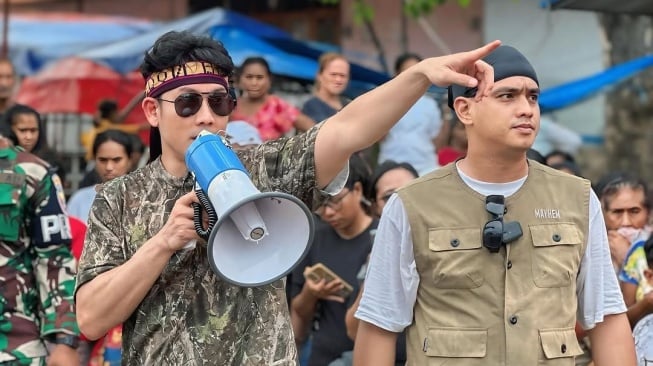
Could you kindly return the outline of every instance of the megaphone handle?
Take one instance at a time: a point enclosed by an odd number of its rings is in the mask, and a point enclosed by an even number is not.
[[[195,203],[192,204],[194,212],[194,223],[195,229],[198,235],[205,240],[209,241],[208,240],[211,232],[218,219],[217,214],[213,208],[210,202],[201,188],[196,184],[195,192],[201,204]],[[206,210],[208,217],[208,224],[207,229],[203,229],[203,216],[202,207]]]

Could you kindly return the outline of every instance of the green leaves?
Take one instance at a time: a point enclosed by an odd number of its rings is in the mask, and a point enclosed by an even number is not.
[[[367,3],[363,0],[356,0],[353,5],[354,5],[354,21],[357,25],[361,25],[365,23],[368,23],[372,21],[374,17],[374,10],[372,6]]]

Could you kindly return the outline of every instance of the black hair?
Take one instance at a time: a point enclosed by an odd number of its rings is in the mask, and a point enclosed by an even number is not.
[[[100,133],[95,137],[94,142],[92,148],[93,157],[95,158],[98,150],[101,145],[109,141],[112,141],[122,145],[128,158],[131,156],[133,149],[132,140],[130,136],[126,133],[122,131],[113,129],[109,129]]]
[[[527,152],[527,158],[536,161],[541,164],[546,165],[546,159],[537,150],[530,148]]]
[[[356,182],[360,182],[363,190],[363,195],[367,191],[370,179],[372,173],[372,169],[368,163],[361,155],[361,153],[355,153],[350,157],[349,162],[349,174],[345,186],[350,189],[353,188]]]
[[[415,53],[413,53],[407,52],[400,55],[396,58],[394,66],[395,72],[397,74],[399,73],[401,68],[405,62],[409,60],[413,60],[422,61],[423,58],[419,55]]]
[[[599,180],[593,187],[594,191],[604,206],[604,208],[608,208],[607,198],[616,194],[623,188],[629,188],[634,190],[641,189],[644,195],[644,200],[643,204],[646,209],[650,209],[651,205],[650,198],[650,194],[646,182],[633,173],[621,171],[614,171],[608,173],[599,179]]]
[[[17,121],[18,116],[23,115],[35,115],[37,122],[37,126],[39,134],[37,141],[31,152],[36,155],[38,155],[40,151],[46,148],[46,140],[44,124],[39,112],[29,106],[21,104],[14,104],[4,114],[3,119],[4,131],[1,132],[5,137],[9,138],[15,146],[19,146],[18,139],[12,128],[11,128]]]
[[[255,65],[257,64],[263,66],[266,71],[268,75],[271,75],[271,70],[269,64],[265,58],[258,56],[254,57],[249,57],[244,60],[240,67],[238,71],[241,76],[243,71],[247,66],[251,65]]]
[[[403,169],[407,171],[412,174],[416,178],[420,176],[417,171],[411,164],[404,162],[400,163],[392,160],[386,160],[377,166],[372,176],[371,181],[369,192],[369,196],[372,201],[376,201],[377,190],[376,186],[381,177],[391,170],[398,169]]]
[[[653,235],[650,235],[646,241],[644,245],[644,250],[646,257],[647,263],[649,268],[653,269]]]
[[[563,169],[567,169],[571,171],[573,175],[578,176],[580,177],[581,175],[580,169],[576,163],[574,162],[566,161],[566,160],[561,162],[555,163],[550,165],[551,168],[559,170]]]
[[[562,160],[573,163],[576,163],[575,158],[570,153],[560,150],[553,150],[546,155],[545,158],[548,161],[549,158],[555,156],[560,156],[564,159]]]
[[[140,71],[146,81],[154,73],[193,61],[201,61],[210,63],[220,69],[229,80],[233,76],[234,66],[232,59],[222,43],[208,36],[195,34],[189,31],[170,31],[158,38],[150,49],[145,52],[144,59],[140,67]],[[152,127],[150,135],[150,162],[154,161],[161,153],[161,137],[158,128]]]
[[[132,145],[132,152],[137,152],[141,154],[144,154],[146,150],[146,147],[139,135],[132,133],[131,133],[127,135],[130,137]]]
[[[100,101],[98,105],[98,109],[99,113],[101,119],[109,119],[112,113],[114,113],[118,111],[118,105],[116,101],[114,100],[109,99],[105,99],[101,101]]]

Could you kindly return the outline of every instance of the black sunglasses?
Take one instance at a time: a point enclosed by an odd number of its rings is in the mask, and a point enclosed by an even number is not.
[[[522,229],[519,222],[513,221],[504,223],[503,217],[506,212],[505,197],[501,195],[491,195],[486,197],[486,211],[493,216],[484,226],[482,240],[483,246],[493,253],[497,253],[502,246],[516,240],[523,235]]]
[[[209,106],[214,113],[220,116],[227,116],[232,112],[236,105],[236,101],[231,93],[221,92],[200,93],[192,92],[180,94],[174,101],[161,98],[158,99],[165,102],[174,103],[176,113],[181,117],[189,117],[197,113],[201,108],[205,95],[208,102]]]

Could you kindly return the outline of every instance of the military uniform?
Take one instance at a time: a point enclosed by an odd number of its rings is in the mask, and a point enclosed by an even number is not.
[[[181,250],[174,254],[156,282],[123,327],[123,365],[296,365],[296,353],[283,282],[279,281],[259,288],[243,288],[234,286],[219,279],[211,269],[208,261],[206,243],[200,242],[194,250]],[[85,250],[81,259],[78,278],[78,288],[98,275],[124,263],[147,241],[163,228],[177,199],[193,188],[193,182],[189,175],[185,177],[172,177],[164,168],[159,159],[130,174],[113,180],[105,185],[98,193],[91,211]],[[319,126],[292,138],[272,141],[237,153],[250,173],[253,183],[262,191],[284,191],[297,196],[309,206],[317,196],[314,159],[314,145]]]
[[[0,307],[2,315],[0,327],[0,365],[43,365],[47,351],[44,340],[61,333],[79,335],[72,303],[76,262],[71,254],[70,245],[71,234],[65,209],[65,200],[58,175],[50,173],[48,164],[35,156],[15,147],[0,148],[0,285]]]

